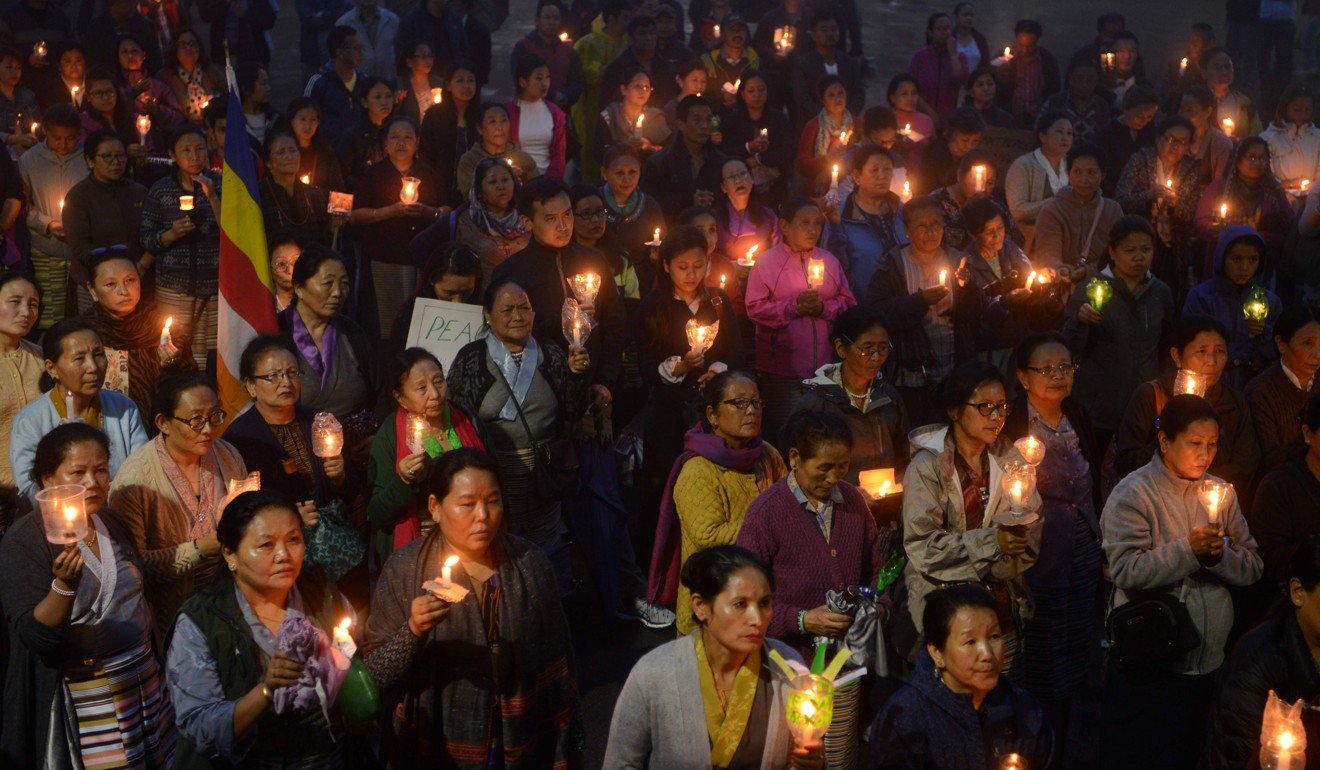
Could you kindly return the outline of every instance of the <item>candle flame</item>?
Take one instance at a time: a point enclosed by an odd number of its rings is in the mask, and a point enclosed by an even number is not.
[[[661,232],[660,228],[655,228],[653,234],[653,242],[660,242],[660,232]]]
[[[948,272],[946,268],[945,270],[940,270],[939,277],[939,282],[942,286],[947,280]]]
[[[1027,279],[1026,284],[1024,288],[1030,289],[1034,282],[1036,281],[1038,274],[1034,269],[1029,275]]]
[[[431,96],[433,104],[440,105],[443,100],[443,89],[438,87],[431,89]]]
[[[35,121],[31,125],[31,133],[35,134],[39,127],[39,123]]]
[[[1166,178],[1165,183],[1166,188],[1171,190],[1173,187],[1173,182],[1172,178]]]
[[[1290,751],[1295,742],[1295,737],[1291,731],[1285,730],[1279,734],[1277,742],[1281,750],[1286,751],[1284,752]]]
[[[352,625],[352,621],[351,617],[345,616],[339,623],[337,627],[342,630],[347,631]]]
[[[1311,184],[1311,180],[1305,179],[1300,182],[1300,190],[1304,191],[1308,190]]]
[[[911,133],[911,124],[909,123],[905,123],[904,131],[904,134],[908,134]]]
[[[902,198],[906,201],[911,199],[912,195],[912,191],[910,185],[910,181],[904,180],[902,191]]]
[[[451,568],[458,564],[460,558],[456,555],[451,555],[445,559],[443,566]]]
[[[1186,56],[1180,60],[1180,71],[1185,71],[1188,65],[1189,60]]]
[[[645,115],[642,114],[638,116],[636,123],[636,128],[639,132],[643,127],[644,119]]]
[[[803,699],[800,705],[802,716],[809,719],[815,716],[817,710],[815,702],[810,699]]]
[[[174,320],[172,316],[168,316],[166,320],[163,327],[163,331],[169,331],[171,328]]]
[[[847,145],[850,135],[848,130],[841,131],[839,139],[841,144]]]
[[[1011,57],[1011,46],[1005,46],[1003,53],[1003,58],[1007,59]]]
[[[721,27],[719,24],[715,24],[713,28],[714,37],[719,38],[721,35]]]
[[[759,248],[759,244],[756,244],[749,248],[746,254],[746,260],[749,262],[754,262],[754,256],[756,252]]]
[[[558,37],[561,42],[568,42],[570,38],[569,34],[565,31],[560,33]]]
[[[1234,121],[1230,118],[1224,118],[1221,123],[1224,133],[1231,136],[1233,134],[1235,125]]]
[[[71,524],[77,519],[78,513],[77,507],[73,505],[64,506],[63,514],[67,522]]]
[[[768,136],[768,129],[766,128],[761,128],[759,134],[760,137],[765,138]]]
[[[1225,202],[1221,203],[1220,210],[1220,215],[1221,219],[1226,218],[1228,211],[1228,204]]]
[[[311,182],[311,178],[310,174],[304,174],[299,177],[301,182],[305,185],[309,185]]]
[[[727,275],[720,275],[720,288],[724,290],[726,283],[727,279]]]

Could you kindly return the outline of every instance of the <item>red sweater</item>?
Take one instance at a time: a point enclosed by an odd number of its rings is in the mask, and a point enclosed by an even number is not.
[[[773,615],[768,634],[793,646],[806,656],[811,644],[810,636],[798,632],[798,616],[801,611],[814,609],[825,604],[827,590],[843,591],[848,585],[872,585],[881,566],[878,532],[862,492],[845,481],[838,484],[843,500],[835,504],[828,544],[813,517],[798,501],[784,478],[759,495],[749,506],[737,539],[737,545],[748,549],[770,566],[774,580]]]

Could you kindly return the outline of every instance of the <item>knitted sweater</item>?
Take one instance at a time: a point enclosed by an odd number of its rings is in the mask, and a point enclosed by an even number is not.
[[[0,489],[4,489],[6,496],[14,492],[15,480],[10,461],[11,432],[10,428],[20,411],[29,403],[40,395],[39,381],[43,370],[43,357],[40,347],[21,339],[18,346],[12,353],[0,353]],[[6,523],[6,516],[0,516],[0,527]]]
[[[775,471],[772,478],[765,478],[760,486],[754,473],[744,473],[721,466],[704,457],[694,457],[684,464],[675,482],[673,495],[681,532],[681,560],[683,564],[691,555],[704,548],[732,544],[736,541],[749,505],[764,490],[784,477],[787,471],[780,455],[771,445],[764,444]],[[680,634],[687,634],[696,628],[690,612],[690,592],[685,585],[680,584],[677,597],[677,626]]]
[[[1014,160],[1007,171],[1004,182],[1005,195],[1010,211],[1022,229],[1029,245],[1033,243],[1037,217],[1048,199],[1054,194],[1050,189],[1047,172],[1036,158],[1034,152],[1028,152]]]
[[[10,432],[9,460],[20,495],[33,495],[37,489],[29,477],[39,440],[62,421],[50,396],[49,390],[24,407],[13,421]],[[147,442],[148,438],[140,413],[131,399],[124,395],[103,389],[99,394],[103,430],[109,441],[109,467],[111,478],[116,478],[129,455]]]
[[[1206,567],[1192,551],[1189,538],[1191,527],[1207,524],[1206,514],[1198,499],[1199,480],[1191,481],[1175,476],[1158,455],[1146,465],[1124,478],[1111,493],[1101,518],[1103,546],[1116,590],[1113,607],[1129,602],[1129,592],[1161,588],[1182,599],[1201,639],[1200,644],[1173,664],[1172,673],[1195,675],[1213,672],[1223,663],[1225,646],[1233,621],[1233,606],[1229,586],[1249,586],[1261,577],[1263,566],[1254,540],[1234,494],[1220,514],[1220,522],[1228,537],[1220,562]]]
[[[1301,435],[1299,418],[1314,389],[1314,384],[1307,390],[1299,389],[1285,372],[1281,361],[1276,361],[1250,381],[1243,390],[1243,397],[1248,404],[1261,457],[1261,467],[1267,469],[1273,468],[1289,456],[1302,451]]]
[[[783,640],[802,652],[809,648],[811,637],[798,631],[798,613],[824,606],[828,590],[843,591],[850,585],[863,585],[873,581],[882,563],[877,528],[861,491],[846,482],[838,483],[844,501],[835,504],[828,543],[813,518],[796,499],[785,478],[757,497],[749,507],[736,543],[751,551],[771,567],[775,586],[773,615],[767,635]]]

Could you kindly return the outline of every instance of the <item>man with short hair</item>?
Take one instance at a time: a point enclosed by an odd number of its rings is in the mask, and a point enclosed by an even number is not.
[[[715,204],[715,191],[721,189],[722,179],[721,167],[726,158],[710,144],[712,111],[708,101],[696,95],[689,95],[679,102],[676,113],[679,136],[670,145],[647,160],[643,183],[644,190],[659,202],[667,221],[673,222],[678,220],[683,210],[693,205],[711,207]]]
[[[46,329],[62,318],[77,313],[75,295],[69,286],[71,276],[75,287],[87,284],[88,275],[71,275],[71,250],[66,240],[63,222],[63,202],[71,188],[88,175],[89,169],[80,151],[81,114],[70,105],[54,105],[43,115],[44,141],[24,152],[17,162],[20,175],[28,194],[26,222],[31,238],[31,258],[34,275],[45,291],[39,328]]]
[[[360,70],[363,54],[363,46],[355,30],[347,26],[336,26],[329,34],[327,41],[330,59],[307,84],[304,95],[314,100],[322,112],[319,131],[333,147],[338,147],[348,136],[362,110],[359,83],[362,78]]]
[[[602,105],[621,100],[620,88],[625,73],[635,66],[645,71],[650,78],[652,88],[651,105],[660,106],[666,104],[675,92],[674,74],[667,62],[657,56],[657,23],[648,16],[636,15],[627,24],[628,47],[603,70],[601,81]]]
[[[380,7],[378,0],[353,0],[354,8],[341,16],[336,22],[336,26],[346,26],[355,30],[363,48],[363,56],[360,68],[367,75],[382,78],[393,84],[399,77],[395,43],[399,30],[400,18],[388,9]]]
[[[840,21],[831,13],[818,13],[812,19],[810,26],[810,48],[799,45],[799,52],[792,68],[792,100],[790,105],[796,126],[802,126],[820,111],[822,105],[819,93],[819,82],[828,75],[836,75],[842,80],[848,96],[848,110],[854,114],[860,114],[866,104],[866,90],[861,61],[839,50]]]

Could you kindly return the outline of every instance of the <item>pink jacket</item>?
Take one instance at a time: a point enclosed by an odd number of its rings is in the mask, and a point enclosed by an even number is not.
[[[745,295],[747,316],[755,323],[757,368],[759,372],[774,375],[808,378],[822,365],[833,360],[833,347],[830,341],[830,330],[833,322],[841,312],[857,303],[837,258],[824,249],[816,248],[807,256],[825,261],[825,278],[818,290],[825,309],[820,317],[800,317],[797,313],[797,296],[807,289],[807,259],[791,253],[784,243],[780,243],[758,258],[748,277]]]
[[[544,171],[544,175],[558,179],[563,179],[566,170],[567,124],[565,112],[550,101],[544,100],[552,116],[553,128],[550,149],[550,158],[548,166]],[[516,99],[509,102],[506,106],[510,121],[510,130],[509,139],[519,143],[520,108]]]

